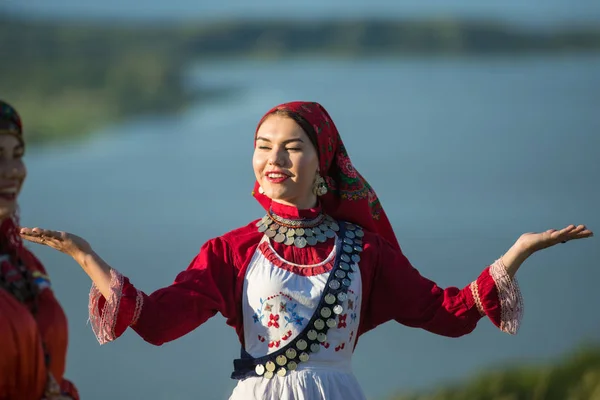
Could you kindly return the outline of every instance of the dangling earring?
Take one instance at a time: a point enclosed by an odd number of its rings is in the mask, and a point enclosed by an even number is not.
[[[263,190],[262,186],[259,186],[258,190],[259,194],[264,194],[264,190]]]
[[[317,172],[315,179],[315,181],[313,187],[313,193],[318,196],[322,196],[326,194],[328,190],[327,187],[326,183],[323,177],[318,173]]]

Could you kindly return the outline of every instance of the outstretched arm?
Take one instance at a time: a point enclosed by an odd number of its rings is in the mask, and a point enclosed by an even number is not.
[[[483,316],[489,317],[492,322],[503,331],[512,334],[516,334],[522,315],[522,298],[515,276],[516,272],[525,260],[535,252],[559,243],[592,236],[591,231],[581,225],[567,227],[559,231],[551,230],[540,233],[529,233],[522,235],[510,249],[499,259],[486,268],[475,281],[461,289],[455,287],[441,288],[434,282],[422,276],[410,263],[402,253],[383,242],[379,244],[377,267],[374,272],[372,290],[368,307],[365,313],[365,331],[392,319],[405,325],[424,329],[440,335],[455,337],[470,333]]]
[[[119,337],[130,326],[145,340],[152,344],[159,345],[185,335],[220,311],[225,317],[235,316],[234,291],[236,276],[232,254],[226,242],[220,238],[213,239],[206,243],[185,271],[181,272],[170,286],[158,290],[150,294],[138,290],[128,279],[98,256],[86,241],[75,235],[63,232],[24,228],[20,231],[22,237],[33,242],[47,245],[72,256],[92,279],[93,285],[90,294],[90,322],[100,343],[106,343]]]

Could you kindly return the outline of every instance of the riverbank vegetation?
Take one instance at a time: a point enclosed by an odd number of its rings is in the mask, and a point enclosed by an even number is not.
[[[0,97],[15,105],[23,116],[29,142],[44,142],[84,136],[95,129],[139,115],[178,112],[191,102],[209,101],[232,92],[235,88],[209,88],[201,85],[192,91],[183,76],[192,63],[220,59],[266,58],[275,59],[303,55],[356,58],[376,56],[485,56],[501,54],[526,54],[543,52],[596,51],[600,49],[600,28],[582,28],[537,32],[486,21],[464,21],[449,19],[412,21],[363,19],[359,20],[281,21],[230,21],[169,24],[114,23],[66,20],[62,21],[31,19],[0,13],[0,46],[3,60],[0,64]]]

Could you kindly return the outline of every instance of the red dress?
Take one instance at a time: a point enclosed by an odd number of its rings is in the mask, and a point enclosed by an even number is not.
[[[218,312],[222,314],[237,333],[241,344],[244,345],[243,320],[240,309],[246,269],[263,235],[257,230],[254,222],[211,240],[204,244],[187,269],[179,274],[171,285],[148,294],[138,289],[116,270],[112,270],[111,298],[107,301],[93,285],[90,295],[90,319],[100,344],[115,340],[130,326],[147,342],[157,345],[174,340],[192,331]],[[432,281],[420,275],[400,250],[391,245],[376,234],[365,231],[364,246],[359,265],[362,283],[363,299],[358,336],[390,320],[445,336],[456,337],[470,333],[485,314],[502,330],[512,334],[516,333],[522,310],[521,296],[516,280],[509,278],[501,263],[497,262],[485,268],[476,280],[461,289],[455,287],[441,288]],[[300,248],[272,242],[273,247],[281,257],[292,263],[302,265],[319,263],[332,251],[333,240],[315,245]],[[315,216],[320,210],[299,210],[273,203],[274,212],[289,219],[299,215],[306,217]]]
[[[53,294],[47,274],[41,263],[28,250],[22,249],[22,259],[25,265],[32,273],[39,291],[37,299],[37,310],[34,315],[28,306],[20,302],[11,294],[0,288],[0,341],[2,348],[0,355],[0,400],[79,399],[75,386],[63,377],[65,370],[68,335],[67,320],[62,308]],[[48,394],[58,390],[59,395],[52,397]],[[49,357],[49,364],[46,368],[46,357]]]

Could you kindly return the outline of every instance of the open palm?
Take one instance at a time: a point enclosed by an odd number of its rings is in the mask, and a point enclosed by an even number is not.
[[[593,232],[582,225],[577,226],[573,225],[570,225],[560,230],[552,229],[538,233],[533,232],[522,234],[518,241],[525,249],[532,253],[555,245],[559,243],[564,243],[568,241],[585,238],[593,236]]]
[[[71,256],[74,256],[81,252],[91,252],[91,247],[86,240],[76,235],[66,232],[41,229],[42,228],[35,228],[20,228],[20,236],[24,239],[34,243],[42,244],[55,249]]]

